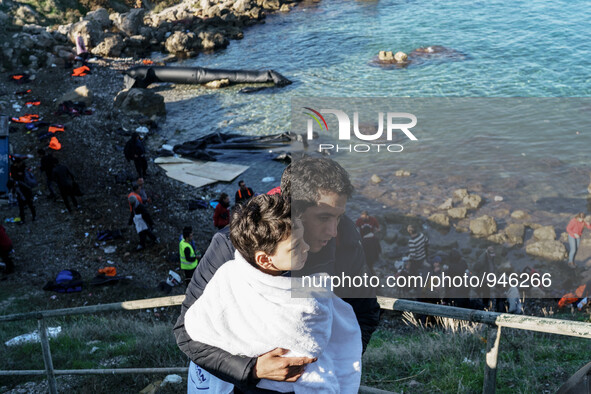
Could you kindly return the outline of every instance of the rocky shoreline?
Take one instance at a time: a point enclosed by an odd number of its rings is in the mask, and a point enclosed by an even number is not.
[[[6,12],[0,11],[0,31],[11,37],[3,43],[1,50],[0,72],[13,70],[34,72],[45,67],[63,67],[73,60],[72,46],[77,35],[81,34],[93,55],[104,57],[130,57],[137,58],[146,57],[153,52],[163,52],[182,57],[192,57],[201,52],[210,52],[227,46],[230,40],[242,39],[244,27],[263,22],[268,12],[287,12],[296,5],[296,1],[288,0],[228,0],[220,3],[208,0],[186,0],[179,4],[156,13],[142,8],[136,8],[122,13],[116,12],[110,13],[104,8],[99,8],[88,13],[78,22],[50,27],[44,27],[37,24],[41,18],[31,6],[15,5]]]

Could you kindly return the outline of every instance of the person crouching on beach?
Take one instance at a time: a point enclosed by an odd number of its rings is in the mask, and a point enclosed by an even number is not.
[[[568,234],[569,248],[568,266],[572,268],[576,268],[576,264],[574,260],[579,247],[580,241],[584,227],[591,230],[590,218],[581,212],[571,219],[566,228]]]
[[[230,238],[236,249],[233,260],[229,261],[218,269],[202,294],[188,310],[185,317],[185,327],[192,340],[220,348],[224,351],[249,357],[259,356],[278,348],[291,350],[287,357],[303,357],[312,359],[298,380],[280,382],[262,378],[256,388],[281,392],[308,392],[357,393],[360,385],[362,348],[361,331],[352,307],[327,289],[315,287],[307,297],[293,297],[292,292],[292,278],[289,272],[303,268],[310,248],[303,238],[304,227],[299,219],[292,222],[290,201],[280,195],[259,195],[234,211],[230,225]],[[188,393],[232,393],[234,384],[223,381],[192,363],[189,372]]]

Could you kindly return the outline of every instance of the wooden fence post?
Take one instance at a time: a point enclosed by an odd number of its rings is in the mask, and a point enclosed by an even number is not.
[[[486,359],[484,375],[483,394],[494,394],[496,390],[496,378],[498,357],[501,334],[501,326],[496,327],[492,326],[488,326],[488,329]]]
[[[41,318],[38,321],[38,326],[41,343],[44,362],[48,381],[49,389],[50,394],[57,394],[57,387],[51,355],[47,333],[47,329],[45,319]]]

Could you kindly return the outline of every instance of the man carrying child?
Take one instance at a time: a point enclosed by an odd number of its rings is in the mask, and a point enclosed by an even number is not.
[[[327,158],[306,158],[293,162],[284,172],[281,182],[281,195],[291,197],[292,205],[299,207],[304,229],[304,239],[310,248],[304,269],[291,276],[325,272],[331,275],[362,275],[366,273],[365,259],[359,236],[354,223],[344,215],[346,203],[353,191],[347,172],[337,163]],[[215,346],[192,340],[185,329],[185,312],[198,299],[218,268],[228,261],[233,260],[235,249],[230,240],[228,227],[215,234],[188,287],[179,318],[174,329],[178,346],[193,362],[222,380],[231,383],[244,393],[259,392],[256,386],[261,379],[295,382],[302,375],[307,365],[315,360],[309,357],[282,357],[291,349],[277,348],[256,357],[230,353]],[[371,289],[336,288],[335,293],[352,306],[361,330],[363,349],[367,344],[379,321],[379,305]]]
[[[289,271],[296,271],[304,267],[309,247],[303,239],[303,225],[298,219],[292,220],[289,200],[279,195],[260,195],[250,200],[244,207],[240,206],[234,214],[230,226],[230,238],[236,249],[235,258],[218,269],[201,296],[189,309],[185,316],[185,326],[192,339],[219,347],[229,352],[252,356],[266,353],[278,347],[290,349],[290,355],[311,358],[317,361],[307,366],[304,374],[295,382],[279,382],[262,378],[256,387],[282,392],[357,393],[361,376],[361,333],[351,306],[322,287],[308,289],[304,297],[294,297],[292,293],[292,277],[284,275]],[[231,383],[223,381],[192,363],[189,374],[188,392],[232,393],[234,388]]]

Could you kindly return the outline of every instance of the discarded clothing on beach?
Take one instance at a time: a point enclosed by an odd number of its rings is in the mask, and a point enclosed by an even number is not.
[[[29,123],[38,122],[40,119],[38,114],[25,114],[25,115],[18,117],[11,117],[11,122],[16,123]]]
[[[103,274],[99,274],[89,281],[89,285],[93,286],[114,285],[115,285],[120,282],[124,283],[129,279],[124,276],[114,275],[116,276],[110,276]]]
[[[43,140],[52,138],[54,136],[53,133],[47,132],[43,132],[43,131],[39,133],[38,138],[39,141],[43,141]]]
[[[198,209],[207,209],[209,206],[208,202],[204,200],[200,199],[196,199],[189,202],[188,207],[189,211],[192,211]]]
[[[102,230],[97,232],[97,240],[100,241],[104,241],[123,238],[122,237],[122,231],[120,230]]]
[[[76,271],[71,269],[66,269],[68,270],[63,270],[58,273],[55,280],[47,282],[43,288],[43,290],[49,291],[53,291],[61,293],[67,293],[78,292],[82,291],[83,281],[82,281],[80,273]]]
[[[21,84],[25,83],[30,82],[30,76],[26,73],[20,73],[18,74],[12,74],[9,76],[9,80],[18,83],[16,84]]]
[[[40,121],[40,122],[29,123],[25,124],[25,128],[28,130],[34,131],[39,129],[40,128],[49,126],[49,123]]]
[[[86,105],[84,102],[80,102],[64,101],[63,103],[59,104],[58,108],[55,114],[58,115],[66,114],[72,116],[72,117],[80,115],[91,115],[93,110],[86,109]]]
[[[15,92],[15,95],[21,97],[27,95],[33,91],[30,89],[26,89],[28,90],[19,91]]]

